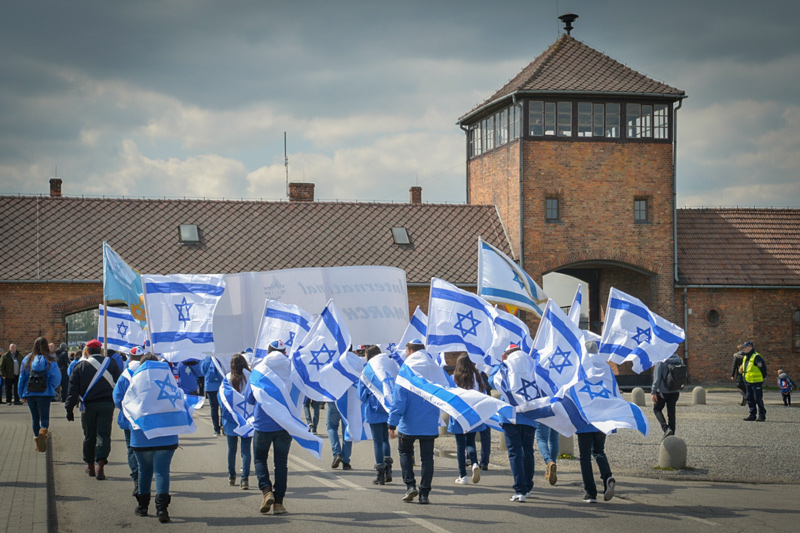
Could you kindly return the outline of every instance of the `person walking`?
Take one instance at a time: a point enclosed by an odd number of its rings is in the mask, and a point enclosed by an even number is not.
[[[545,464],[545,478],[551,486],[557,484],[557,461],[559,450],[559,433],[553,429],[540,422],[537,425],[535,434],[538,448]]]
[[[747,399],[749,410],[749,416],[743,419],[746,421],[757,421],[764,422],[766,418],[766,410],[763,401],[763,383],[767,373],[767,368],[764,359],[759,353],[754,350],[754,345],[752,341],[748,340],[742,344],[742,349],[744,356],[741,368],[741,372],[744,377],[747,391]]]
[[[351,470],[352,468],[350,461],[352,446],[352,441],[345,440],[345,424],[337,407],[335,402],[330,402],[326,404],[327,417],[326,418],[326,425],[333,456],[331,468],[336,469],[341,464],[343,470]],[[339,438],[339,428],[341,425],[341,442]]]
[[[320,408],[323,402],[319,402],[306,397],[303,403],[304,416],[310,432],[316,434],[320,415]]]
[[[454,417],[450,417],[448,425],[448,432],[454,434],[457,447],[457,462],[459,477],[454,481],[458,484],[468,484],[470,480],[467,476],[467,458],[471,466],[471,483],[478,483],[481,476],[476,447],[476,434],[484,430],[486,425],[482,424],[466,434],[462,427]],[[477,390],[486,395],[482,377],[466,353],[458,357],[453,374],[453,379],[458,387],[468,390]]]
[[[777,381],[781,394],[784,406],[791,407],[791,391],[797,388],[796,384],[790,376],[781,369],[779,369]]]
[[[733,354],[732,366],[730,379],[736,382],[736,385],[740,392],[741,396],[741,401],[740,405],[743,406],[747,404],[746,395],[746,385],[744,381],[744,378],[741,372],[741,368],[744,357],[744,353],[740,344],[738,347],[738,351]]]
[[[66,343],[61,343],[61,344],[55,355],[57,364],[61,375],[61,402],[65,404],[68,391],[68,381],[69,377],[67,371],[70,362],[68,348]]]
[[[597,503],[597,487],[595,482],[592,464],[592,457],[597,463],[604,486],[603,496],[605,501],[611,500],[615,493],[616,482],[614,478],[604,449],[606,438],[605,434],[592,425],[587,425],[577,431],[581,472],[585,493],[582,501],[589,503]]]
[[[670,390],[667,381],[668,374],[671,365],[681,366],[684,363],[678,354],[674,353],[669,358],[662,362],[657,362],[653,369],[653,380],[651,388],[651,397],[654,404],[653,409],[654,414],[661,426],[663,434],[663,438],[675,434],[676,428],[676,405],[680,395],[680,390],[676,391]],[[667,411],[667,420],[663,414],[663,410],[666,405]]]
[[[81,413],[81,423],[84,435],[83,450],[83,460],[87,465],[85,470],[88,475],[99,480],[105,480],[104,466],[108,463],[108,456],[110,452],[114,408],[113,393],[116,382],[121,375],[121,371],[111,358],[102,355],[103,349],[100,342],[94,338],[86,344],[88,357],[80,361],[74,368],[70,377],[68,397],[65,406],[67,421],[74,421],[74,409],[77,405]],[[98,466],[95,471],[95,460]]]
[[[215,436],[219,436],[221,432],[218,393],[223,377],[217,369],[211,356],[206,356],[202,362],[200,369],[203,375],[204,381],[204,386],[209,403],[213,429]]]
[[[5,381],[6,403],[9,405],[21,405],[18,388],[18,384],[23,356],[18,350],[16,344],[11,343],[7,352],[5,352],[0,360],[0,373]]]
[[[47,338],[40,337],[35,340],[33,352],[23,359],[18,382],[19,394],[27,404],[31,413],[34,438],[37,450],[44,453],[47,448],[47,441],[49,437],[49,423],[51,403],[56,394],[56,390],[61,383],[61,375],[54,356],[49,350]]]
[[[251,465],[251,450],[252,436],[241,436],[234,431],[239,427],[234,416],[225,406],[225,402],[220,402],[222,413],[222,427],[226,436],[228,450],[227,459],[229,486],[236,486],[236,456],[240,444],[242,464],[240,486],[241,490],[249,490],[249,476]],[[230,372],[225,376],[228,382],[234,390],[244,397],[249,384],[250,369],[246,359],[242,354],[235,354],[232,358],[230,364]],[[223,393],[221,388],[219,394]]]
[[[363,380],[359,378],[358,385],[358,396],[362,403],[362,417],[369,424],[373,438],[373,449],[375,460],[376,479],[372,483],[378,485],[383,485],[387,482],[392,482],[392,468],[393,460],[391,456],[391,447],[389,442],[388,423],[388,414],[380,400],[370,390]],[[389,355],[381,354],[379,347],[374,345],[367,348],[365,352],[367,364],[379,357],[389,359]]]
[[[122,406],[122,402],[129,386],[133,374],[140,365],[144,350],[140,347],[132,347],[128,354],[127,368],[123,371],[120,377],[117,381],[113,393],[113,400],[115,405],[119,410],[117,421],[118,426],[122,429],[124,433],[127,452],[127,460],[130,471],[130,475],[134,484],[133,496],[136,497],[138,493],[138,462],[130,443],[132,428],[130,421],[126,418]]]

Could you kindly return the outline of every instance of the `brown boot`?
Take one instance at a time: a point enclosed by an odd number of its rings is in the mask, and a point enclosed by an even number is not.
[[[85,471],[90,477],[94,477],[96,476],[94,463],[87,463],[87,467],[86,465]]]
[[[273,492],[269,489],[263,489],[262,492],[264,496],[259,510],[262,513],[268,513],[275,502],[275,498]]]
[[[39,451],[39,438],[40,437],[36,436],[34,438],[35,443],[35,447],[36,451]]]
[[[42,452],[46,452],[47,448],[47,440],[49,437],[49,432],[47,428],[41,428],[38,436],[37,443],[37,447],[38,451]]]
[[[97,466],[96,479],[99,480],[105,480],[106,478],[105,474],[104,473],[104,467],[106,463],[107,465],[107,461],[101,459],[97,461]]]

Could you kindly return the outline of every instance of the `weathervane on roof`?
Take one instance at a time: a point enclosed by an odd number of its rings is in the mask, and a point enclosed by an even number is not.
[[[571,31],[573,28],[572,24],[578,17],[578,15],[573,13],[566,13],[558,17],[565,25],[564,29],[565,29],[568,35],[571,35]]]

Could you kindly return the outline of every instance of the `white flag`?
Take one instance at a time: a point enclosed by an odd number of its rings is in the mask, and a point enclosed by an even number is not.
[[[548,298],[539,285],[515,262],[501,251],[479,238],[478,287],[478,294],[490,302],[517,307],[533,312],[539,317],[542,313],[542,307]]]
[[[138,346],[143,346],[146,339],[146,335],[145,331],[134,318],[129,310],[123,308],[107,307],[108,321],[108,347],[115,350],[128,349]],[[99,309],[98,332],[97,337],[100,342],[104,344],[105,315],[104,306],[100,304]]]

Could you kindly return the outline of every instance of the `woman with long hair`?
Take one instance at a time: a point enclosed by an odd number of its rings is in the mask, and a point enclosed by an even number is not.
[[[359,379],[357,388],[359,397],[362,403],[362,416],[370,426],[373,437],[373,448],[377,475],[372,484],[383,485],[387,482],[392,482],[392,468],[393,460],[391,456],[391,447],[389,442],[388,425],[388,413],[380,399],[372,392],[363,379]],[[397,370],[397,364],[386,354],[381,354],[380,348],[375,344],[366,349],[365,354],[368,365],[374,365],[382,360],[383,365],[393,365],[395,374]]]
[[[27,404],[31,413],[34,438],[37,450],[41,452],[46,452],[49,433],[50,404],[56,395],[56,389],[61,383],[61,374],[54,355],[50,352],[48,340],[42,336],[35,340],[33,352],[24,358],[21,365],[18,386],[20,396]]]
[[[249,476],[251,465],[251,452],[252,436],[241,436],[234,431],[239,427],[235,416],[227,409],[225,400],[220,398],[222,426],[223,431],[227,438],[228,452],[228,463],[229,485],[234,487],[236,483],[236,459],[237,449],[241,440],[241,449],[242,465],[240,489],[249,490]],[[227,381],[235,392],[242,396],[236,403],[243,401],[249,382],[250,369],[246,359],[242,354],[235,354],[232,358],[230,364],[230,371],[226,376]],[[224,395],[226,388],[224,384],[219,391],[220,396]]]
[[[457,457],[459,477],[454,481],[458,484],[468,484],[466,465],[466,459],[470,459],[472,474],[472,482],[477,484],[480,479],[480,470],[475,443],[476,434],[484,429],[485,425],[482,424],[468,433],[464,433],[463,428],[452,416],[448,425],[448,431],[455,435],[457,447]],[[486,390],[484,386],[482,377],[467,354],[463,354],[457,360],[453,375],[456,385],[463,389],[472,390],[477,390],[485,394]]]

